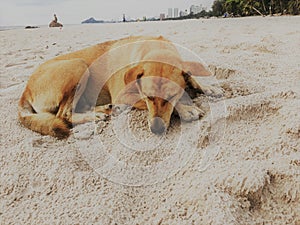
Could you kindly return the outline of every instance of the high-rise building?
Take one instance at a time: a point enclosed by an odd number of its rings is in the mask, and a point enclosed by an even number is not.
[[[174,9],[170,8],[168,10],[168,18],[173,18],[173,10]]]
[[[179,9],[178,8],[174,8],[174,18],[177,18],[179,15]]]

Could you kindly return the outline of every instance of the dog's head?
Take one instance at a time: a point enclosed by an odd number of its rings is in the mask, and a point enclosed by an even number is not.
[[[140,96],[146,103],[149,112],[148,123],[151,131],[156,134],[161,134],[165,132],[169,125],[171,116],[176,105],[184,93],[186,87],[185,76],[189,74],[201,76],[207,76],[211,74],[204,68],[202,64],[194,62],[180,62],[180,64],[176,63],[176,65],[167,63],[150,61],[140,63],[127,71],[124,78],[126,84],[134,82],[140,94]]]

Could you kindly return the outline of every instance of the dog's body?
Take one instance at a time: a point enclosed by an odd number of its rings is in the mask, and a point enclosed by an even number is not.
[[[184,104],[180,101],[187,85],[199,91],[220,94],[219,90],[210,86],[205,86],[197,83],[190,75],[209,76],[209,72],[199,63],[191,62],[183,62],[174,45],[162,37],[130,37],[115,41],[110,41],[75,52],[57,57],[42,64],[31,76],[19,103],[19,118],[23,125],[35,131],[45,135],[50,135],[60,138],[66,138],[70,133],[71,124],[83,123],[95,119],[94,114],[86,112],[94,106],[95,112],[110,114],[113,110],[113,105],[131,105],[139,109],[149,109],[149,125],[152,132],[160,134],[164,132],[169,125],[170,117],[175,107],[182,118],[187,121],[195,120],[202,114],[201,110],[193,106]]]

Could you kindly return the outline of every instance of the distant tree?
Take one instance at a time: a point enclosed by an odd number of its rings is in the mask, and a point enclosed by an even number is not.
[[[295,15],[299,15],[300,11],[300,1],[298,0],[294,0],[292,1],[288,1],[287,6],[287,12],[290,14]]]
[[[223,0],[215,0],[213,3],[212,8],[212,12],[213,16],[221,16],[226,12],[225,7],[225,2],[227,1]]]
[[[235,14],[239,14],[240,9],[239,4],[240,6],[240,1],[238,0],[226,0],[225,3],[225,8],[227,12]]]
[[[261,0],[262,5],[262,9],[265,15],[266,13],[267,15],[267,10],[265,2],[265,0]]]
[[[273,14],[287,14],[298,15],[300,12],[300,0],[215,0],[212,7],[212,15],[217,16],[221,16],[226,12],[231,13],[234,15],[248,16],[257,15],[265,15],[270,13]]]

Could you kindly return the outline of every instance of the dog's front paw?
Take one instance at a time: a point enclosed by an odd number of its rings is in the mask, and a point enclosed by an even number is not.
[[[214,97],[222,97],[224,95],[224,91],[220,88],[209,85],[202,87],[202,91],[205,93],[203,94]]]
[[[188,122],[192,121],[197,120],[201,117],[205,115],[205,112],[199,108],[193,105],[186,105],[180,104],[176,109],[179,115],[182,120]]]

